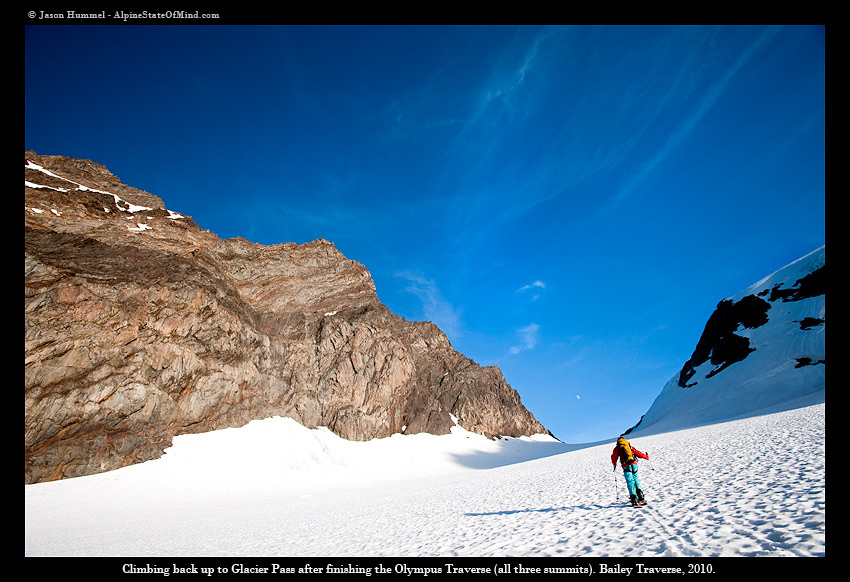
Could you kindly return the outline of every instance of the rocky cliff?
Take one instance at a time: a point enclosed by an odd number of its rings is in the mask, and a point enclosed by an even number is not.
[[[187,217],[169,211],[159,197],[125,185],[99,163],[25,152],[25,481],[29,483],[91,474],[159,457],[175,435],[243,425],[251,420],[278,415],[293,418],[308,427],[325,426],[346,439],[363,440],[404,432],[446,434],[456,421],[466,429],[490,435],[520,436],[545,432],[495,367],[481,367],[454,350],[445,335],[431,323],[409,322],[391,313],[378,299],[371,276],[364,266],[345,257],[328,241],[264,246],[241,239],[222,240]]]

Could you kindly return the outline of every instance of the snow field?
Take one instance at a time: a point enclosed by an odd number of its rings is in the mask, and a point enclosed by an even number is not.
[[[431,435],[397,436],[365,443],[344,442],[327,431],[293,428],[285,418],[259,421],[242,428],[175,438],[175,446],[161,459],[94,476],[26,486],[25,554],[31,556],[476,556],[615,556],[619,557],[694,556],[821,556],[825,550],[825,499],[824,404],[779,413],[633,439],[633,444],[652,458],[640,463],[640,477],[650,505],[637,509],[629,507],[621,470],[613,471],[609,460],[613,443],[571,450],[571,446],[540,439],[491,441],[460,431],[439,438]],[[498,466],[498,459],[515,463]],[[541,457],[517,463],[522,458]]]

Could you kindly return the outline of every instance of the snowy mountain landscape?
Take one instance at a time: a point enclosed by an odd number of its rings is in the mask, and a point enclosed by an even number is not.
[[[546,440],[511,439],[494,442],[461,430],[449,436],[404,435],[369,443],[345,442],[322,430],[308,430],[281,419],[259,420],[243,428],[176,437],[174,447],[161,459],[97,475],[26,486],[25,551],[29,556],[295,556],[484,557],[488,556],[593,557],[823,556],[825,551],[825,493],[824,404],[631,440],[652,459],[641,463],[641,475],[650,505],[637,509],[629,507],[621,473],[612,471],[609,443],[578,448]],[[765,454],[775,444],[781,453]]]
[[[630,508],[621,470],[613,470],[610,457],[614,442],[566,444],[548,436],[490,439],[455,426],[448,435],[399,435],[362,442],[344,440],[323,428],[309,429],[282,417],[255,420],[244,427],[177,436],[163,457],[104,473],[25,486],[25,555],[30,556],[134,556],[141,568],[155,564],[147,557],[280,556],[313,557],[313,566],[348,565],[341,557],[632,557],[825,557],[825,307],[823,291],[812,293],[808,276],[825,266],[824,247],[721,304],[735,306],[748,296],[761,297],[765,303],[722,334],[709,324],[689,364],[667,385],[628,439],[651,459],[640,463],[640,474],[649,504],[640,508]],[[729,356],[728,344],[747,345]]]
[[[826,250],[824,246],[772,274],[732,297],[720,302],[710,319],[693,355],[678,375],[671,379],[632,433],[659,432],[746,416],[777,406],[786,409],[825,402],[825,324]]]
[[[455,425],[486,436],[531,436],[549,431],[530,413],[497,366],[481,366],[454,349],[445,333],[430,321],[409,321],[393,313],[378,297],[372,276],[363,264],[346,258],[329,240],[262,245],[239,238],[221,239],[186,216],[168,210],[161,198],[126,185],[103,166],[91,161],[25,152],[25,483],[32,483],[95,474],[160,457],[177,434],[210,432],[276,416],[291,418],[308,428],[326,428],[346,440],[363,441],[399,434],[448,434]]]

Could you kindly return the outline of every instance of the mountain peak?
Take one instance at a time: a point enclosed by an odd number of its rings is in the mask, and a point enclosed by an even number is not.
[[[199,226],[189,217],[169,210],[159,197],[125,185],[99,163],[25,152],[25,450],[27,483],[95,473],[158,457],[176,435],[244,425],[252,420],[279,416],[291,418],[309,428],[324,426],[348,440],[368,440],[401,432],[446,434],[456,425],[489,436],[527,436],[548,432],[523,405],[497,368],[483,368],[456,351],[434,324],[408,322],[392,313],[379,300],[366,266],[345,257],[329,240],[262,245],[238,238],[224,240]]]
[[[825,402],[826,250],[824,246],[777,271],[732,297],[720,301],[710,317],[691,357],[676,376],[670,380],[640,422],[632,430],[659,432],[731,419],[770,410],[774,411]]]

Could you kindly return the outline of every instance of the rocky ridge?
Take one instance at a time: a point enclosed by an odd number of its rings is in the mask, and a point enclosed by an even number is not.
[[[92,161],[25,152],[25,482],[31,483],[91,474],[159,457],[175,435],[243,425],[252,420],[274,416],[291,417],[307,427],[325,426],[345,439],[366,440],[403,432],[446,434],[454,424],[491,436],[521,436],[548,432],[522,404],[497,367],[482,367],[454,350],[446,336],[431,322],[410,322],[391,313],[378,299],[371,275],[362,264],[346,258],[328,240],[263,246],[240,238],[223,240],[185,216],[169,211],[161,198],[124,184],[104,167]]]
[[[691,357],[678,374],[671,378],[638,424],[628,431],[659,432],[729,420],[735,417],[778,411],[825,402],[826,390],[826,295],[828,274],[825,245],[782,268],[732,297],[721,300],[708,320]]]

